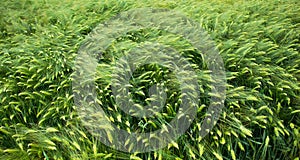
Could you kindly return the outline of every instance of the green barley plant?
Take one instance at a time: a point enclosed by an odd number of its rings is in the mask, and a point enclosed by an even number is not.
[[[48,0],[38,1],[31,0],[9,1],[1,1],[0,10],[0,154],[0,159],[47,159],[131,159],[135,160],[170,159],[182,160],[189,159],[235,159],[284,159],[299,160],[300,154],[300,19],[300,3],[296,0],[268,0],[264,1],[204,0],[197,1],[149,0],[93,1],[83,2],[79,0],[69,1]],[[183,136],[162,149],[146,153],[127,153],[119,151],[105,145],[84,126],[77,111],[72,90],[72,74],[75,69],[74,61],[79,49],[85,38],[97,25],[124,11],[141,7],[164,8],[181,12],[198,23],[211,35],[217,46],[224,61],[227,82],[225,106],[217,123],[206,137],[201,137],[199,131],[209,103],[211,78],[208,69],[199,52],[188,42],[180,36],[154,29],[145,29],[127,33],[114,41],[104,53],[98,63],[95,80],[97,87],[97,100],[102,106],[111,121],[121,128],[130,131],[146,132],[160,129],[176,115],[181,96],[176,79],[171,71],[159,65],[151,64],[142,66],[135,71],[130,81],[133,100],[142,105],[149,103],[148,87],[154,84],[165,85],[167,89],[166,94],[166,104],[158,116],[151,118],[135,118],[117,109],[111,88],[111,80],[115,62],[119,57],[128,53],[130,49],[147,42],[159,42],[172,47],[191,63],[197,74],[201,94],[197,108],[197,116]]]

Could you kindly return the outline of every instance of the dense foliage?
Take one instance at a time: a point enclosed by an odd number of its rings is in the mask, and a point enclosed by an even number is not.
[[[93,1],[85,2],[78,0],[71,1],[45,0],[41,1],[27,0],[18,1],[2,1],[0,7],[0,124],[0,159],[163,159],[299,159],[300,155],[300,38],[300,1],[294,0],[238,1],[225,0],[177,2],[169,0],[113,1]],[[80,120],[73,101],[72,84],[71,76],[74,70],[74,62],[78,50],[86,35],[100,23],[123,11],[140,7],[156,7],[172,9],[180,11],[200,24],[213,38],[224,61],[227,79],[227,83],[225,107],[218,122],[211,132],[202,139],[198,134],[202,116],[209,103],[208,98],[207,86],[203,85],[203,95],[199,106],[198,117],[184,135],[164,149],[155,152],[130,154],[117,151],[102,144],[97,138],[89,133]],[[159,41],[172,46],[185,56],[193,63],[199,65],[201,58],[197,57],[198,53],[191,45],[177,36],[150,29],[130,33],[117,40],[104,54],[103,63],[99,63],[96,81],[99,87],[99,98],[106,108],[111,120],[122,127],[134,130],[145,131],[157,129],[161,124],[154,120],[148,119],[133,119],[120,113],[115,110],[109,82],[114,55],[125,52],[140,42],[151,41]],[[164,77],[159,72],[168,72],[167,69],[154,65],[148,65],[136,72],[134,85],[138,87],[159,81],[165,81],[171,88],[167,95],[173,96],[164,115],[160,119],[171,119],[176,113],[176,102],[179,97],[175,83],[169,82],[172,78],[172,73]],[[204,83],[209,80],[204,68],[199,68],[199,81]],[[144,95],[145,89],[134,90],[136,99],[145,99]]]

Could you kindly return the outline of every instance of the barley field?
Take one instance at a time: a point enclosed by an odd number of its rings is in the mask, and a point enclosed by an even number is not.
[[[49,160],[53,159],[64,160],[99,159],[166,160],[212,160],[299,160],[300,154],[300,14],[300,0],[236,0],[136,0],[91,0],[87,1],[73,0],[2,0],[0,7],[0,154],[0,160]],[[176,116],[182,97],[176,77],[169,69],[155,64],[145,65],[137,69],[130,80],[131,87],[130,93],[135,102],[144,106],[147,102],[147,88],[156,83],[167,87],[164,109],[157,116],[149,118],[135,118],[117,109],[112,89],[112,74],[115,61],[129,50],[147,42],[158,42],[170,46],[189,61],[195,71],[199,85],[200,96],[195,118],[184,134],[161,149],[143,153],[137,152],[130,153],[117,150],[102,143],[100,139],[89,131],[82,121],[77,109],[72,88],[72,76],[76,67],[74,63],[81,45],[94,28],[121,13],[136,8],[160,8],[180,12],[191,19],[205,30],[213,40],[223,60],[226,76],[226,98],[218,121],[205,137],[200,134],[201,126],[212,97],[210,72],[200,52],[182,37],[156,29],[146,29],[129,32],[121,36],[106,49],[98,63],[95,76],[97,98],[109,120],[119,127],[130,132],[150,132],[162,128]]]

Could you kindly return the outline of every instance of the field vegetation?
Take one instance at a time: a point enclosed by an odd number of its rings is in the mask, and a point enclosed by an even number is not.
[[[6,160],[25,159],[146,159],[183,159],[215,159],[288,160],[299,160],[300,154],[300,29],[300,0],[251,0],[247,1],[237,0],[195,0],[187,1],[157,0],[105,0],[101,1],[61,0],[18,0],[13,1],[3,0],[0,6],[0,151],[0,159]],[[212,37],[224,61],[227,81],[225,106],[218,122],[209,134],[203,138],[199,136],[200,123],[209,104],[209,76],[198,51],[179,36],[149,29],[129,33],[119,39],[107,49],[97,68],[96,82],[99,87],[98,96],[111,120],[124,129],[143,131],[151,131],[161,127],[162,123],[174,117],[180,96],[176,83],[172,82],[172,75],[167,69],[154,65],[147,65],[137,71],[131,83],[139,89],[132,91],[137,102],[144,103],[146,90],[140,87],[162,80],[169,88],[166,113],[156,119],[134,119],[119,112],[115,109],[109,81],[114,60],[119,53],[124,53],[140,43],[148,41],[156,41],[170,45],[196,66],[202,90],[197,117],[188,130],[175,142],[160,150],[147,153],[124,153],[104,145],[83,126],[73,101],[72,84],[72,74],[74,70],[74,62],[79,48],[87,35],[99,24],[124,11],[141,7],[164,8],[179,11],[201,25]]]

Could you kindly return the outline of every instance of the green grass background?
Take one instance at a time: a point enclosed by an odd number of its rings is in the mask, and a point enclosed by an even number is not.
[[[0,159],[135,159],[273,159],[290,159],[299,160],[300,154],[300,44],[300,2],[296,0],[237,1],[231,0],[199,0],[183,1],[159,0],[117,1],[43,0],[37,1],[31,0],[9,1],[3,0],[0,6],[0,142]],[[195,122],[186,133],[175,142],[167,147],[156,152],[130,154],[117,151],[103,145],[84,128],[79,119],[74,106],[71,85],[71,75],[74,69],[74,62],[79,46],[89,32],[100,23],[123,11],[142,7],[155,7],[173,9],[181,12],[197,22],[209,33],[216,43],[225,64],[228,84],[226,94],[225,108],[219,121],[210,134],[200,141],[197,133],[199,122]]]

